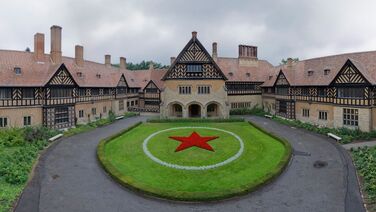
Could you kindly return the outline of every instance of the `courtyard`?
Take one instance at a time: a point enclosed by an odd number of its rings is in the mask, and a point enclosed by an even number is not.
[[[109,176],[102,168],[96,157],[96,150],[100,140],[112,135],[140,121],[145,121],[148,117],[140,116],[118,121],[113,124],[85,133],[62,139],[50,148],[40,159],[33,178],[26,188],[17,205],[16,211],[151,211],[259,211],[364,211],[354,168],[348,155],[332,141],[325,137],[302,130],[288,127],[260,117],[246,117],[246,120],[250,120],[276,135],[289,141],[293,149],[291,160],[284,172],[269,184],[248,194],[221,201],[205,203],[187,203],[157,199],[131,190],[120,185]],[[317,161],[326,161],[326,166],[318,168],[313,165]],[[178,142],[171,142],[171,148],[175,149]],[[215,148],[215,140],[208,142]]]

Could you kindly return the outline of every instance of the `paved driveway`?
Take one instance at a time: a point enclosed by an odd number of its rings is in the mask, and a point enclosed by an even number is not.
[[[48,152],[43,155],[31,182],[25,190],[16,209],[17,212],[24,211],[28,212],[39,211],[43,212],[76,211],[104,211],[108,212],[117,211],[161,211],[165,212],[174,211],[276,211],[280,212],[303,211],[328,211],[332,212],[341,211],[347,211],[351,212],[364,211],[362,205],[353,167],[347,153],[337,145],[335,145],[326,138],[319,135],[281,125],[270,120],[258,117],[246,117],[249,119],[280,136],[289,140],[295,151],[292,161],[285,172],[272,183],[257,191],[247,195],[229,200],[213,203],[193,204],[172,202],[144,197],[120,186],[109,178],[100,167],[96,158],[96,147],[100,139],[108,136],[141,120],[145,120],[147,118],[142,116],[121,120],[108,126],[86,133],[63,139],[50,148]],[[318,160],[325,161],[329,164],[322,168],[314,168],[313,163]]]

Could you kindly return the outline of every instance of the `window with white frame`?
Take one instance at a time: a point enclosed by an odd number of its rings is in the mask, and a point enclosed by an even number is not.
[[[79,118],[83,118],[84,116],[84,110],[79,110]]]
[[[30,126],[31,124],[31,116],[24,116],[24,121],[23,119],[24,123],[24,126]]]
[[[0,99],[11,99],[11,95],[12,91],[11,88],[1,88],[0,91]]]
[[[347,126],[358,126],[359,119],[358,112],[359,114],[358,109],[343,108],[343,124]]]
[[[201,85],[203,86],[198,86],[198,94],[210,94],[210,86],[206,85]]]
[[[8,126],[8,118],[4,117],[0,117],[0,128],[3,128]]]

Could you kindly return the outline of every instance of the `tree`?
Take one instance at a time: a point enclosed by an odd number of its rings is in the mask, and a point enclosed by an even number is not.
[[[126,64],[128,70],[144,70],[149,69],[150,62],[151,63],[153,63],[153,67],[156,69],[165,69],[170,67],[167,65],[163,65],[160,63],[155,62],[151,61],[146,61],[144,60],[139,63],[133,63],[131,62]],[[119,67],[119,64],[114,64],[114,66]]]
[[[280,63],[280,65],[284,65],[287,64],[287,60],[289,59],[282,59]],[[299,58],[290,58],[294,61],[292,62],[298,62],[299,60]]]

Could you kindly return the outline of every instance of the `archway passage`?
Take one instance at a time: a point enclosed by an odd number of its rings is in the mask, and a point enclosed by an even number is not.
[[[189,106],[189,117],[201,117],[201,109],[200,105],[194,104],[193,104]]]
[[[218,104],[214,103],[212,103],[208,105],[207,108],[207,116],[210,117],[215,117],[219,116],[219,109]]]
[[[175,117],[182,117],[182,106],[180,104],[176,104],[176,103],[172,105],[170,109],[170,116]]]

